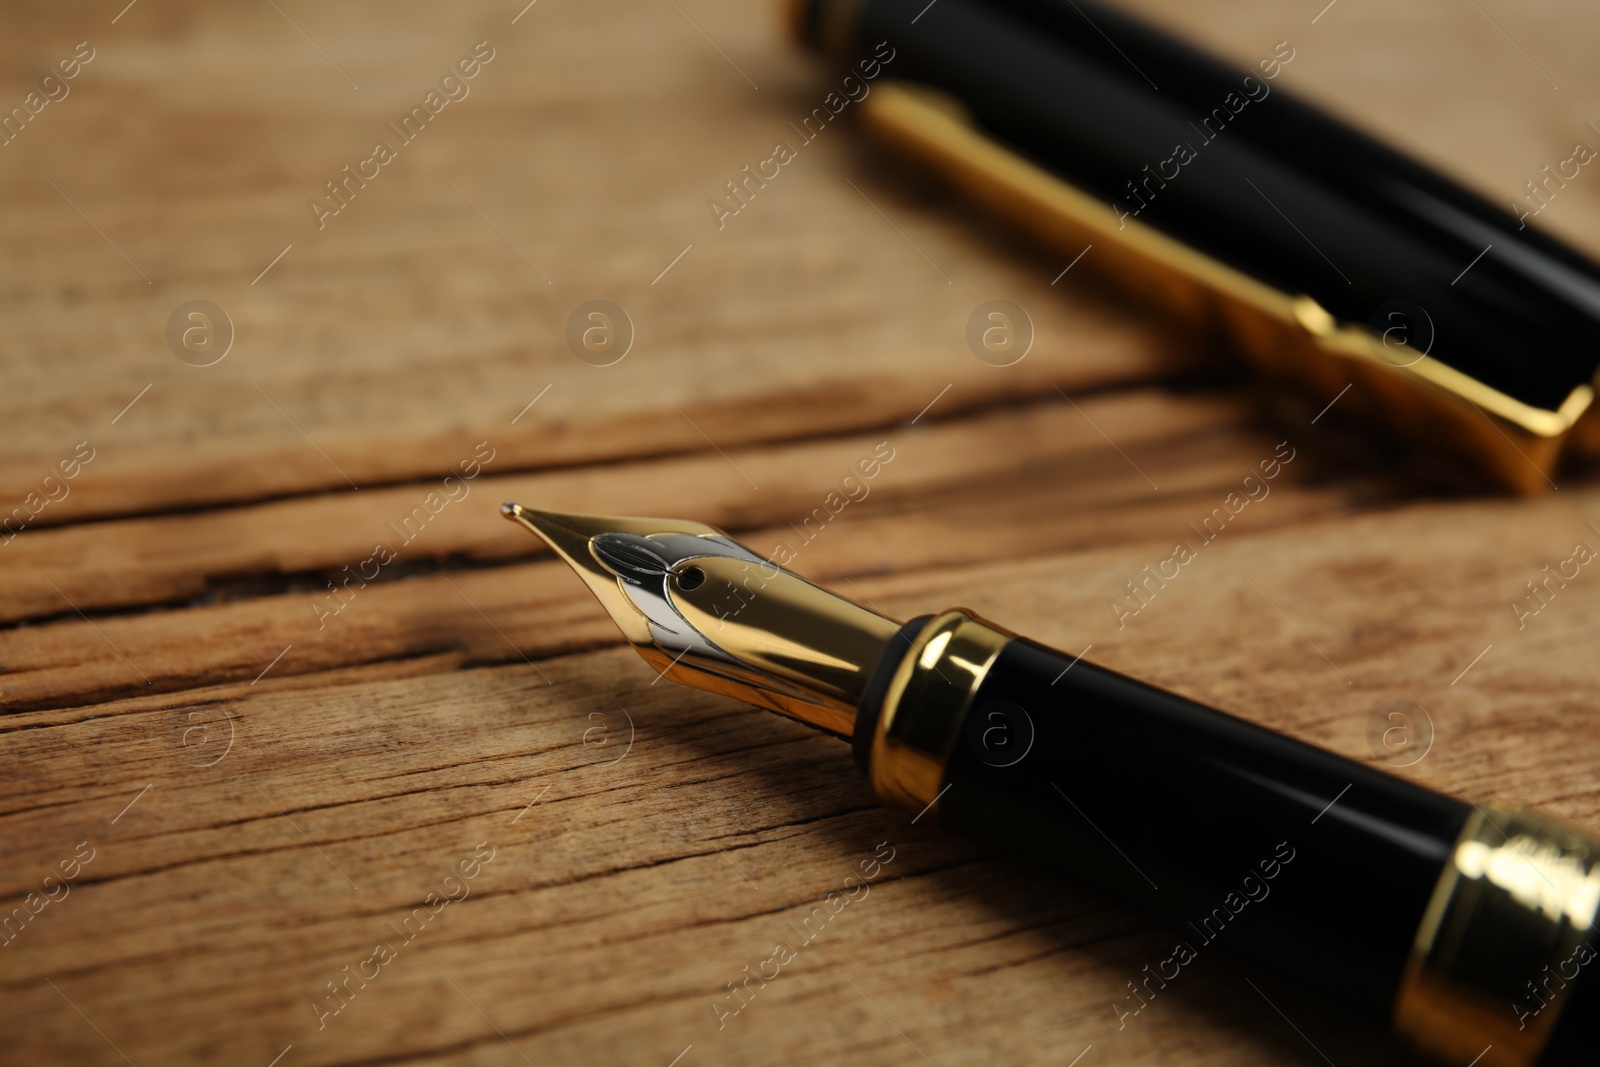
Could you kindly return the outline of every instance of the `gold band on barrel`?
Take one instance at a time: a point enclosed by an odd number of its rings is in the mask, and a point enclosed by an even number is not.
[[[1457,1063],[1477,1062],[1481,1067],[1531,1067],[1542,1053],[1566,1000],[1567,989],[1596,954],[1589,941],[1600,899],[1600,839],[1550,818],[1509,805],[1490,803],[1472,814],[1445,867],[1420,926],[1396,1001],[1395,1026],[1420,1046]]]
[[[945,765],[974,697],[1003,646],[1013,638],[1011,634],[958,608],[935,617],[923,628],[900,663],[886,693],[871,747],[870,776],[874,792],[885,804],[920,813],[933,805],[939,796]]]

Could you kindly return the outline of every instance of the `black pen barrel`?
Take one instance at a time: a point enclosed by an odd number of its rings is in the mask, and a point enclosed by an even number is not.
[[[958,609],[907,624],[878,667],[858,716],[855,751],[880,798],[1053,867],[1113,900],[1161,918],[1174,934],[1172,944],[1128,974],[1109,1008],[1124,1022],[1147,1007],[1198,958],[1219,952],[1278,973],[1395,1027],[1434,1053],[1465,1063],[1491,1045],[1481,1064],[1502,1067],[1591,1062],[1596,1047],[1592,932],[1600,890],[1600,839],[1515,806],[1454,798],[1000,630]]]
[[[1115,898],[1164,918],[1196,955],[1219,949],[1285,973],[1384,1020],[1388,1016],[1422,916],[1471,808],[1464,803],[1105,669],[1018,638],[1004,648],[975,697],[972,711],[947,765],[940,817],[949,826],[1008,844],[1081,878]]]

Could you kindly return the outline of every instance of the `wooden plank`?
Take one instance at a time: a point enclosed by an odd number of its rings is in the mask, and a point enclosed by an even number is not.
[[[867,499],[907,501],[934,492],[969,492],[1022,466],[1041,469],[1071,464],[1111,483],[1108,492],[1144,484],[1095,427],[1104,421],[1119,425],[1120,446],[1142,456],[1172,440],[1186,442],[1169,457],[1149,457],[1164,476],[1191,446],[1234,434],[1247,409],[1232,397],[1176,398],[1144,390],[1085,398],[1077,412],[1065,401],[992,410],[970,417],[765,447],[702,450],[688,455],[534,474],[499,475],[506,458],[491,446],[474,479],[437,480],[388,488],[300,497],[227,509],[25,531],[3,547],[13,565],[0,573],[0,620],[51,617],[77,608],[92,611],[189,600],[231,583],[324,573],[333,579],[371,555],[377,541],[391,547],[397,568],[451,557],[495,561],[540,554],[539,542],[497,518],[498,502],[509,497],[554,508],[601,513],[673,515],[684,509],[683,485],[695,486],[694,512],[704,520],[735,529],[801,521],[832,492],[843,492],[841,481],[882,446],[878,477],[863,482]],[[1179,487],[1195,477],[1169,472]]]
[[[352,57],[353,92],[271,6],[219,21],[190,6],[149,22],[136,8],[106,37],[68,98],[9,148],[28,163],[0,177],[9,204],[0,233],[14,254],[0,272],[8,298],[0,322],[0,416],[11,442],[0,462],[0,500],[9,512],[85,440],[96,456],[32,524],[440,477],[487,438],[512,470],[585,462],[846,431],[911,418],[947,386],[945,414],[1011,398],[1147,379],[1174,366],[1173,344],[1104,311],[1102,297],[1050,288],[1061,264],[998,240],[897,181],[887,160],[860,160],[847,140],[819,141],[734,225],[719,230],[705,204],[745,164],[762,157],[822,92],[816,67],[783,39],[774,11],[727,12],[734,50],[759,51],[766,92],[752,91],[670,6],[637,4],[616,14],[639,32],[595,34],[581,5],[534,8],[513,28],[500,9],[415,10],[409,32],[372,36],[368,19],[302,11],[325,51]],[[306,205],[416,100],[481,39],[497,52],[470,89],[320,231]],[[997,290],[1031,309],[1039,339],[1026,360],[1003,371],[974,359],[963,339],[968,316]],[[191,367],[168,352],[168,316],[192,298],[216,302],[234,322],[236,347],[216,366]],[[567,322],[579,305],[603,297],[625,308],[638,343],[615,366],[589,366],[568,350]],[[226,79],[226,92],[175,97],[164,73],[176,65],[198,79]],[[569,102],[580,87],[605,99],[605,126]],[[128,111],[129,95],[156,94],[160,109]],[[75,165],[90,138],[104,167]],[[294,247],[264,278],[251,280],[289,245]],[[689,245],[695,248],[664,278],[661,271]]]
[[[502,559],[544,555],[540,543],[496,513],[501,494],[597,513],[670,508],[673,485],[726,485],[721,519],[763,553],[788,545],[799,571],[822,582],[985,562],[1182,533],[1276,447],[1269,436],[1226,427],[1235,405],[1120,394],[1086,402],[1078,413],[1051,407],[1011,412],[915,431],[728,457],[765,485],[788,486],[774,514],[774,493],[755,503],[721,456],[610,469],[602,490],[592,473],[499,479],[448,506],[389,570],[361,565],[374,557],[369,532],[398,544],[377,518],[421,497],[420,488],[319,498],[224,512],[39,531],[19,547],[38,547],[15,578],[11,603],[90,607],[131,591],[160,602],[251,564],[268,569],[255,585],[180,612],[82,617],[64,612],[55,622],[0,632],[0,706],[13,709],[64,705],[145,691],[167,692],[214,682],[447,652],[474,663],[553,655],[615,642],[619,635],[561,563],[441,571],[431,560],[455,557]],[[1329,492],[1304,465],[1272,486],[1272,507],[1250,517],[1257,531],[1358,507],[1356,482]],[[827,493],[845,501],[838,478],[891,439],[866,496],[827,512]],[[1144,429],[1112,446],[1092,428],[1106,418]],[[1161,479],[1166,495],[1153,501],[1137,490],[1147,476]],[[80,564],[92,543],[111,544],[94,569]],[[314,561],[331,579],[301,578]],[[1382,501],[1369,482],[1358,506]],[[139,587],[119,585],[123,574],[139,576]]]

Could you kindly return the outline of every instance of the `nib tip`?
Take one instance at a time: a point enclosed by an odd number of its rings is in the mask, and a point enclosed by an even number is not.
[[[521,505],[509,500],[502,503],[500,510],[502,515],[507,518],[515,519],[523,509]]]

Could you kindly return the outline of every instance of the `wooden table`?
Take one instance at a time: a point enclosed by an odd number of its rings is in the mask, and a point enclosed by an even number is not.
[[[1384,1064],[1408,1058],[1379,1033],[1267,976],[1207,958],[1120,1028],[1112,1005],[1171,938],[1145,920],[875,804],[839,744],[785,721],[669,684],[658,685],[568,570],[495,512],[504,497],[554,509],[690,516],[719,524],[762,552],[786,540],[855,462],[885,441],[894,454],[869,489],[796,554],[794,569],[900,616],[962,603],[1039,638],[1363,760],[1388,701],[1411,701],[1432,749],[1398,773],[1446,791],[1510,795],[1590,825],[1600,822],[1600,741],[1592,709],[1600,578],[1585,572],[1519,626],[1524,583],[1600,537],[1600,482],[1576,469],[1536,501],[1456,489],[1426,464],[1265,391],[1095,282],[1092,256],[1055,284],[1066,258],[988,221],[842,124],[810,144],[721,229],[706,204],[830,91],[834,75],[786,41],[776,9],[729,0],[344,4],[113,2],[15,5],[0,47],[7,109],[61,61],[92,52],[1,150],[0,503],[15,519],[0,547],[4,946],[0,948],[0,1056],[7,1063],[459,1064],[1022,1063]],[[1476,4],[1142,0],[1134,5],[1242,63],[1292,42],[1283,80],[1506,200],[1594,133],[1600,11],[1585,5]],[[1120,628],[1112,603],[1283,441],[1296,459],[1189,567]],[[962,339],[968,314],[992,297],[1023,304],[1038,327],[1033,352],[1006,369],[975,360]],[[729,991],[875,853],[880,876],[769,982]],[[601,298],[625,308],[635,336],[621,362],[579,361],[565,339],[575,308]],[[1584,172],[1539,221],[1600,255],[1600,179]],[[451,94],[409,143],[390,130],[432,91]],[[473,77],[441,81],[481,41]]]

